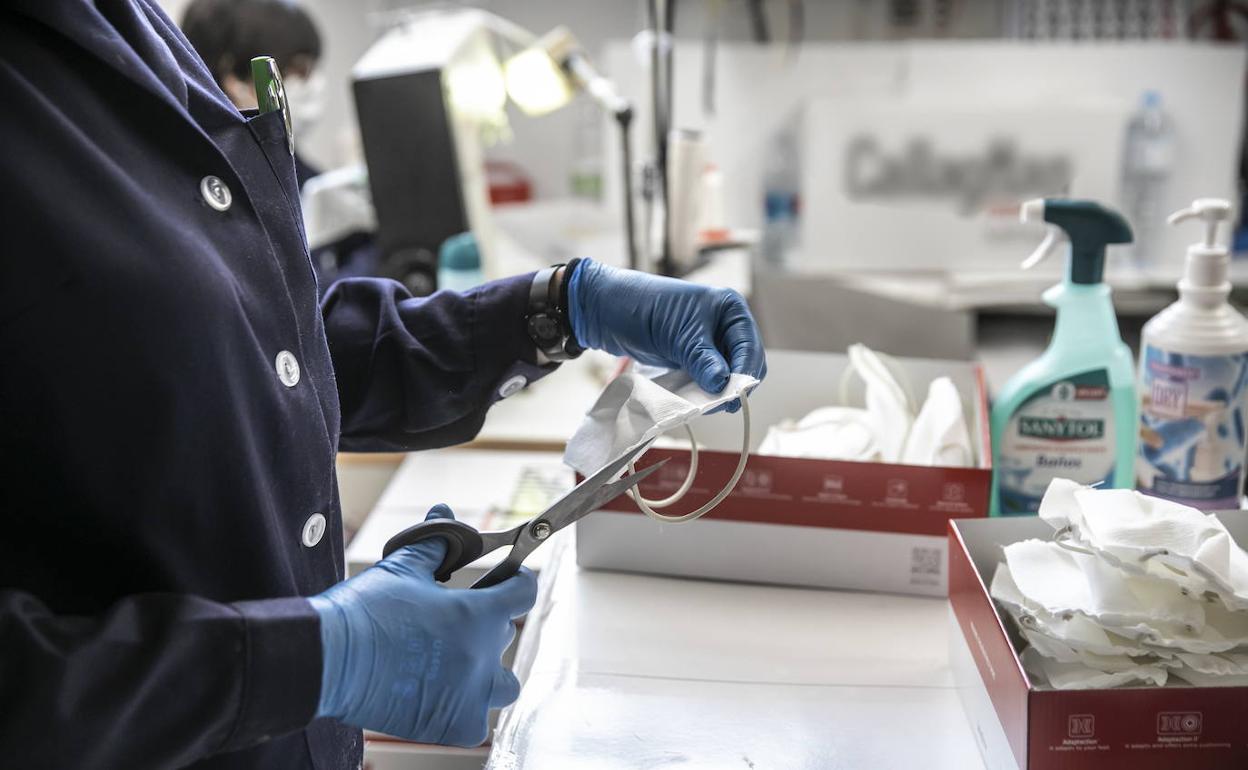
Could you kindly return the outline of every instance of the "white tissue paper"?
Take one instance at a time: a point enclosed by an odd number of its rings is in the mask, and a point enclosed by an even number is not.
[[[1057,530],[1063,542],[1029,540],[1007,545],[989,590],[993,598],[1014,619],[1028,645],[1022,656],[1030,674],[1057,689],[1098,688],[1142,683],[1161,686],[1170,680],[1204,686],[1248,686],[1248,611],[1239,608],[1241,571],[1248,556],[1232,539],[1221,522],[1194,509],[1122,490],[1094,490],[1060,478],[1052,482],[1041,505],[1040,516]]]
[[[752,376],[734,373],[722,393],[712,394],[703,391],[684,371],[670,371],[651,380],[634,371],[621,374],[607,385],[566,447],[563,462],[584,475],[591,475],[626,451],[652,439],[750,391],[760,382]]]
[[[816,409],[797,421],[787,420],[770,427],[758,450],[761,455],[847,461],[899,463],[914,465],[950,467],[970,467],[974,465],[974,453],[961,397],[952,381],[945,376],[930,383],[927,398],[916,418],[906,392],[880,355],[860,343],[847,349],[851,370],[864,380],[866,407],[830,406]]]

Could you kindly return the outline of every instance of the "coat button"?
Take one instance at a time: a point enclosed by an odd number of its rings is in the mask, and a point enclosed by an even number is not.
[[[324,515],[320,513],[313,513],[306,521],[303,527],[301,540],[304,546],[310,548],[315,547],[322,539],[326,529],[326,519]]]
[[[513,395],[523,389],[528,383],[527,378],[521,375],[516,375],[504,381],[498,390],[500,397],[505,399]]]
[[[232,203],[232,193],[226,184],[218,177],[210,175],[204,177],[200,183],[200,192],[207,205],[220,212],[228,211]]]
[[[293,387],[300,381],[300,368],[296,358],[290,351],[283,350],[279,352],[276,358],[275,363],[276,370],[280,380],[286,387]]]

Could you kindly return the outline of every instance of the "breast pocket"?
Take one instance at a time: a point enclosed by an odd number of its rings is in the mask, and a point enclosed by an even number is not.
[[[312,267],[303,220],[294,157],[290,150],[283,115],[275,111],[258,115],[248,119],[248,126],[272,173],[271,186],[281,191],[269,196],[255,196],[256,208],[267,228],[282,246],[282,253],[300,262],[301,272],[310,278],[313,295],[317,293],[315,272]]]
[[[284,119],[281,112],[274,111],[255,116],[248,120],[248,126],[264,154],[293,214],[301,221],[301,211],[299,203],[299,191],[294,158],[289,146]]]

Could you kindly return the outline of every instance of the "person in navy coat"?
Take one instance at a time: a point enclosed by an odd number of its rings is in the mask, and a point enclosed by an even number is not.
[[[420,740],[473,746],[485,739],[488,710],[516,698],[520,684],[498,661],[519,617],[534,603],[534,579],[528,571],[483,591],[449,590],[431,579],[446,547],[440,539],[404,549],[344,582],[343,534],[334,464],[336,451],[412,450],[461,443],[476,434],[490,405],[547,373],[583,346],[686,369],[709,391],[724,388],[730,371],[765,374],[763,347],[744,301],[734,293],[607,267],[591,260],[418,300],[388,279],[350,279],[331,286],[320,303],[301,228],[293,162],[281,112],[241,113],[228,101],[183,36],[150,0],[12,0],[0,6],[0,240],[0,765],[25,768],[352,768],[360,765],[363,727]],[[554,321],[533,332],[539,309]]]

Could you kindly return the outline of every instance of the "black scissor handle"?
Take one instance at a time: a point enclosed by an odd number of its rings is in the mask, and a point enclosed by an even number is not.
[[[437,537],[444,538],[447,544],[446,554],[434,575],[436,582],[446,582],[454,572],[481,557],[484,552],[484,542],[479,532],[468,524],[451,519],[432,519],[415,524],[400,532],[388,540],[383,549],[383,558],[387,557],[399,548]]]

